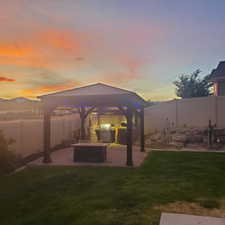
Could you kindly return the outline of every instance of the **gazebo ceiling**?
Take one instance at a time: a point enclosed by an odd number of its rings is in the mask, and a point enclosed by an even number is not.
[[[146,107],[147,103],[146,101],[134,92],[114,87],[100,83],[90,85],[78,88],[62,91],[51,94],[40,96],[39,97],[46,105],[59,106],[82,106],[80,105],[87,106],[121,106],[132,105],[136,108]]]

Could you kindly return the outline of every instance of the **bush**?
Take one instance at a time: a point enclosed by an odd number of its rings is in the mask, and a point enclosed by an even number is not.
[[[220,208],[220,203],[218,201],[214,200],[202,200],[201,202],[200,200],[200,205],[205,208],[211,209],[216,208]]]
[[[0,130],[0,175],[3,174],[11,172],[17,168],[19,166],[20,162],[20,157],[16,155],[16,154],[9,150],[9,148],[8,148],[10,144],[14,143],[14,140],[12,139],[7,140],[3,134],[2,130],[1,132]]]

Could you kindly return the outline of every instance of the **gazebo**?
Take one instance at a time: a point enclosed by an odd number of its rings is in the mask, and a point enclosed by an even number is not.
[[[90,85],[73,89],[67,90],[45,95],[39,96],[39,97],[43,103],[44,115],[44,152],[43,163],[51,163],[50,149],[51,115],[54,109],[61,106],[67,106],[77,108],[80,115],[81,124],[80,127],[80,135],[81,139],[85,139],[85,120],[89,114],[95,109],[99,107],[117,107],[126,118],[127,122],[127,157],[126,162],[127,166],[133,166],[132,151],[132,141],[133,119],[134,115],[137,115],[140,119],[140,151],[145,152],[144,135],[144,109],[147,105],[146,101],[134,92],[114,87],[100,83]]]

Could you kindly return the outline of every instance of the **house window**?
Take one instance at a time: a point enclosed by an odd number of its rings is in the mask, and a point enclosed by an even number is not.
[[[225,81],[221,82],[219,84],[219,95],[221,96],[225,96]]]

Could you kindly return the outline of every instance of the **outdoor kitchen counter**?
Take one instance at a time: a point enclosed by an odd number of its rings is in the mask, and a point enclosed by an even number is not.
[[[73,147],[73,158],[74,162],[105,162],[106,160],[106,152],[108,144],[98,143],[77,143],[79,144],[74,144],[70,145]]]

